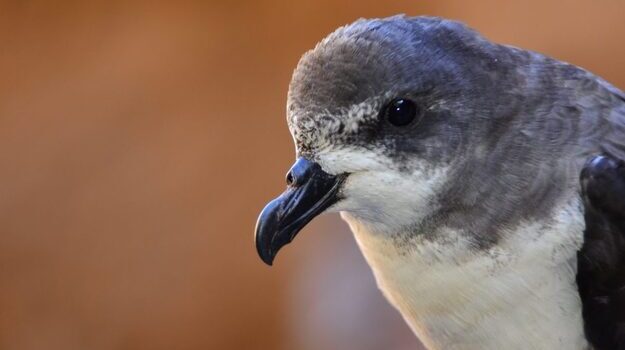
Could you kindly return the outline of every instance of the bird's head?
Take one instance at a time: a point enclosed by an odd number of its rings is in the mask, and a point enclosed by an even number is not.
[[[271,264],[278,250],[293,239],[299,230],[317,215],[325,211],[341,211],[384,232],[395,232],[414,223],[437,205],[437,194],[453,179],[462,176],[457,165],[469,154],[476,158],[486,151],[490,140],[483,138],[493,126],[494,115],[503,115],[515,108],[514,103],[506,103],[506,98],[515,88],[515,73],[512,65],[508,65],[498,46],[487,41],[460,23],[436,18],[395,16],[387,19],[361,20],[335,31],[302,57],[293,75],[288,95],[287,110],[288,125],[296,145],[296,162],[287,175],[287,191],[266,206],[259,218],[256,229],[256,243],[259,254],[266,263]]]

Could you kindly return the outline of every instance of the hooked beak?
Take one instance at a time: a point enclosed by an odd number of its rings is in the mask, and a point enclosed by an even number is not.
[[[266,264],[271,265],[278,251],[285,245],[291,242],[300,230],[315,217],[339,200],[338,192],[346,176],[344,174],[336,176],[331,175],[323,171],[320,165],[304,158],[298,158],[287,175],[288,189],[278,197],[267,204],[260,214],[255,229],[256,248],[260,257]]]

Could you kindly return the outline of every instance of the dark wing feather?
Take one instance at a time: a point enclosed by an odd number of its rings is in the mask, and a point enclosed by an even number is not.
[[[580,177],[585,210],[586,228],[584,234],[584,243],[578,254],[578,270],[577,281],[583,307],[582,311],[587,338],[596,349],[625,349],[625,161],[608,156],[596,156],[584,166]]]

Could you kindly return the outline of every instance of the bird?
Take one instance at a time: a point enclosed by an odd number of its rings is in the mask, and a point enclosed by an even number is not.
[[[255,227],[255,244],[261,259],[271,266],[279,250],[294,239],[298,232],[320,213],[337,212],[347,222],[381,292],[398,311],[427,349],[625,349],[625,94],[606,81],[584,69],[535,52],[492,42],[461,22],[437,17],[399,15],[385,18],[361,19],[335,30],[302,57],[294,70],[287,94],[287,124],[296,146],[295,163],[286,175],[286,190],[263,208]]]

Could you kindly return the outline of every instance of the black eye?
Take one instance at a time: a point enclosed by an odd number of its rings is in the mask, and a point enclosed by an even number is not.
[[[393,125],[398,126],[405,126],[411,123],[416,117],[418,113],[418,108],[414,102],[410,100],[401,98],[398,98],[391,101],[386,107],[385,112],[385,116],[388,121]]]

